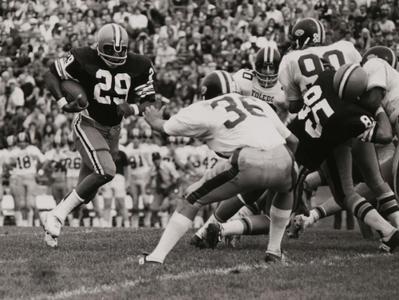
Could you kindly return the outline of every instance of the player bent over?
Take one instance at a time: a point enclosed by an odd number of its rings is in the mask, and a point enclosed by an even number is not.
[[[121,118],[134,114],[139,114],[143,107],[153,102],[155,97],[153,85],[153,78],[154,72],[150,60],[143,56],[128,51],[129,40],[126,30],[119,25],[111,23],[101,27],[97,35],[97,49],[87,47],[72,49],[68,56],[58,59],[50,66],[50,71],[46,73],[46,81],[50,91],[64,111],[69,112],[81,111],[76,117],[73,123],[73,129],[76,147],[82,158],[82,165],[80,170],[78,184],[56,207],[46,215],[44,220],[45,240],[48,245],[53,247],[57,246],[57,240],[66,216],[75,208],[83,203],[91,201],[101,186],[112,180],[115,175],[116,169],[114,159],[118,151]],[[73,80],[79,82],[83,88],[88,99],[88,107],[81,107],[81,96],[69,103],[65,99],[61,89],[61,80]]]
[[[397,175],[396,169],[397,165],[398,151],[395,151],[396,159],[392,158],[393,154],[389,145],[385,148],[378,147],[378,155],[373,145],[369,144],[362,144],[361,147],[356,146],[356,159],[361,172],[370,191],[364,185],[359,189],[364,193],[370,195],[369,198],[376,198],[375,204],[382,216],[389,220],[394,227],[399,228],[399,209],[395,195],[393,191],[397,187],[395,178],[392,178],[392,174]],[[396,70],[397,58],[395,54],[390,48],[382,46],[375,46],[366,51],[363,56],[363,67],[366,71],[369,77],[368,84],[368,92],[381,102],[382,107],[387,113],[397,137],[398,133],[399,97],[398,99],[399,89],[397,83],[399,79],[399,74]],[[303,216],[296,218],[299,227],[303,229],[320,219],[332,214],[340,209],[333,199],[330,199],[320,206],[311,211],[309,217]],[[382,159],[381,154],[392,153],[388,159]],[[378,157],[380,160],[380,165],[378,162]]]
[[[206,172],[204,176],[187,189],[185,200],[181,207],[177,209],[171,218],[157,246],[152,253],[139,259],[142,265],[149,262],[163,263],[167,255],[179,240],[191,227],[196,214],[202,206],[214,202],[219,202],[242,192],[264,188],[269,188],[279,192],[279,196],[275,200],[271,209],[271,216],[270,237],[265,259],[267,261],[278,261],[282,260],[281,242],[291,211],[293,199],[291,188],[295,181],[296,173],[295,163],[292,154],[295,150],[297,142],[296,137],[285,127],[271,107],[266,103],[252,97],[242,96],[236,93],[229,93],[231,85],[221,84],[224,75],[219,70],[211,73],[204,79],[201,90],[206,100],[195,103],[181,110],[167,121],[162,120],[162,112],[151,108],[146,109],[145,115],[147,122],[156,130],[172,135],[194,137],[202,140],[214,151],[227,159]]]
[[[368,201],[357,193],[353,187],[352,174],[351,138],[357,137],[363,141],[386,144],[391,141],[391,128],[387,117],[382,109],[377,109],[380,102],[374,102],[367,93],[358,99],[367,88],[367,74],[359,65],[343,65],[337,72],[331,70],[323,71],[315,82],[304,96],[305,106],[289,126],[290,130],[298,137],[299,143],[296,158],[299,163],[311,171],[316,170],[320,167],[327,176],[327,180],[335,199],[340,199],[340,205],[349,209],[362,221],[382,233],[382,246],[391,252],[399,243],[399,232],[377,212]]]

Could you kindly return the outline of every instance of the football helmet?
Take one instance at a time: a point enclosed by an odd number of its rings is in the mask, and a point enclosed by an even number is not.
[[[377,57],[384,60],[389,64],[395,69],[396,69],[397,63],[397,57],[393,50],[385,46],[374,46],[367,50],[363,55],[362,62],[362,66],[368,60],[373,57]]]
[[[201,100],[207,100],[225,94],[236,92],[238,91],[236,84],[233,79],[230,73],[223,71],[213,71],[206,76],[202,81],[200,89],[201,95]]]
[[[323,24],[319,21],[313,18],[304,18],[296,23],[293,27],[291,34],[291,37],[294,43],[294,49],[302,49],[307,46],[318,46],[323,44],[325,40],[325,30]]]
[[[98,54],[104,61],[108,66],[112,67],[116,67],[122,65],[126,62],[127,56],[128,51],[129,39],[127,32],[123,27],[115,23],[111,23],[105,25],[100,28],[97,34],[97,50]]]
[[[268,88],[272,87],[277,83],[278,79],[278,70],[281,59],[281,56],[277,48],[269,46],[259,49],[257,53],[255,58],[255,62],[254,66],[256,78],[258,79],[260,85],[264,88]]]
[[[340,99],[347,101],[354,101],[358,100],[361,95],[366,91],[368,82],[368,77],[366,71],[358,64],[345,64],[339,68],[336,72],[334,76],[333,83],[334,89],[338,95]]]

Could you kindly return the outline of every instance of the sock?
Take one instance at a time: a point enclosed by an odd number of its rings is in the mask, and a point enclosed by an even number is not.
[[[168,254],[173,248],[176,244],[191,227],[193,222],[185,216],[177,212],[175,212],[170,219],[165,231],[164,231],[158,244],[151,254],[147,256],[147,260],[163,263],[165,258]]]
[[[121,216],[116,216],[116,227],[122,227],[123,217]],[[110,228],[111,226],[112,228],[112,221],[111,221],[110,225],[111,224]]]
[[[290,213],[291,215],[291,210],[283,210],[276,207],[272,205],[270,212],[270,218],[269,241],[267,251],[268,252],[278,255],[281,255],[281,242],[287,225],[289,221]]]
[[[73,190],[70,194],[59,203],[52,211],[55,216],[63,223],[64,223],[65,219],[69,213],[71,213],[73,209],[83,203],[84,201],[76,192],[76,190]]]
[[[378,211],[382,216],[383,217],[391,222],[394,226],[398,228],[399,226],[399,207],[395,196],[393,192],[387,192],[389,193],[385,193],[377,198],[377,203]]]
[[[241,195],[238,195],[231,198],[221,202],[217,208],[214,214],[218,222],[222,223],[226,222],[240,210],[240,208],[244,206],[244,203],[242,199],[243,199]]]
[[[389,236],[395,228],[382,217],[377,211],[377,210],[372,207],[372,205],[363,198],[361,198],[353,204],[353,214],[359,219],[376,230],[380,232],[383,237]]]
[[[245,226],[244,230],[243,235],[261,235],[259,234],[267,235],[270,229],[270,218],[266,215],[252,215],[254,216],[249,216],[242,219],[246,226]]]
[[[124,219],[123,224],[125,228],[129,228],[130,227],[130,223],[129,220],[125,220]]]
[[[202,226],[202,227],[197,230],[195,234],[195,236],[196,234],[199,238],[204,239],[206,235],[206,230],[209,224],[214,223],[218,223],[217,218],[216,220],[215,214],[212,214],[208,219]]]
[[[324,209],[321,207],[316,207],[310,211],[309,216],[312,221],[312,224],[317,222],[320,218],[324,218],[326,214],[325,213]]]
[[[15,214],[14,214],[16,226],[22,226],[22,220],[23,222],[22,216],[22,212],[20,211],[15,211]]]
[[[222,236],[238,235],[242,235],[243,234],[245,230],[247,225],[246,224],[243,220],[244,219],[237,219],[229,221],[226,223],[221,224],[222,230],[221,232]]]

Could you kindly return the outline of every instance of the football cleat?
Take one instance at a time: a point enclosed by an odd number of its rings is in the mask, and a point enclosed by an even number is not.
[[[286,258],[284,254],[282,252],[280,255],[266,251],[265,258],[264,256],[264,261],[267,263],[284,263],[286,262]]]
[[[213,223],[209,224],[206,230],[206,241],[210,248],[214,249],[221,240],[222,238],[221,233],[222,229],[220,224],[216,223]]]
[[[50,212],[44,214],[43,221],[43,226],[45,233],[45,239],[44,237],[45,242],[48,246],[53,248],[58,246],[58,237],[60,234],[62,226],[62,222],[53,214]]]
[[[139,265],[151,264],[158,265],[162,265],[163,263],[163,262],[155,260],[152,260],[148,258],[149,254],[150,253],[144,252],[140,255],[139,256]]]
[[[388,241],[383,241],[385,240],[381,239],[381,244],[379,248],[381,252],[388,253],[392,253],[397,246],[399,246],[399,231],[397,230],[395,230],[393,234],[391,236]]]
[[[208,248],[208,244],[207,246],[206,241],[195,234],[190,240],[190,245],[191,245],[197,248],[202,249]]]

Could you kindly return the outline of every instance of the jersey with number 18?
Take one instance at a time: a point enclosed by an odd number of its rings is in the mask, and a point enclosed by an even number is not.
[[[320,73],[324,70],[323,63],[328,63],[338,70],[339,66],[349,63],[360,63],[361,59],[361,55],[355,48],[351,42],[343,41],[339,41],[335,43],[327,46],[311,47],[299,50],[295,50],[283,56],[279,69],[278,77],[288,101],[295,101],[300,100],[302,96],[315,81]]]
[[[236,149],[244,147],[250,147],[267,150],[285,144],[285,140],[291,133],[282,123],[272,108],[265,102],[252,97],[244,96],[235,93],[231,93],[208,100],[197,102],[181,110],[175,115],[165,122],[164,127],[165,132],[170,135],[181,136],[186,136],[200,139],[204,142],[214,151],[218,154],[224,157],[229,157]]]

